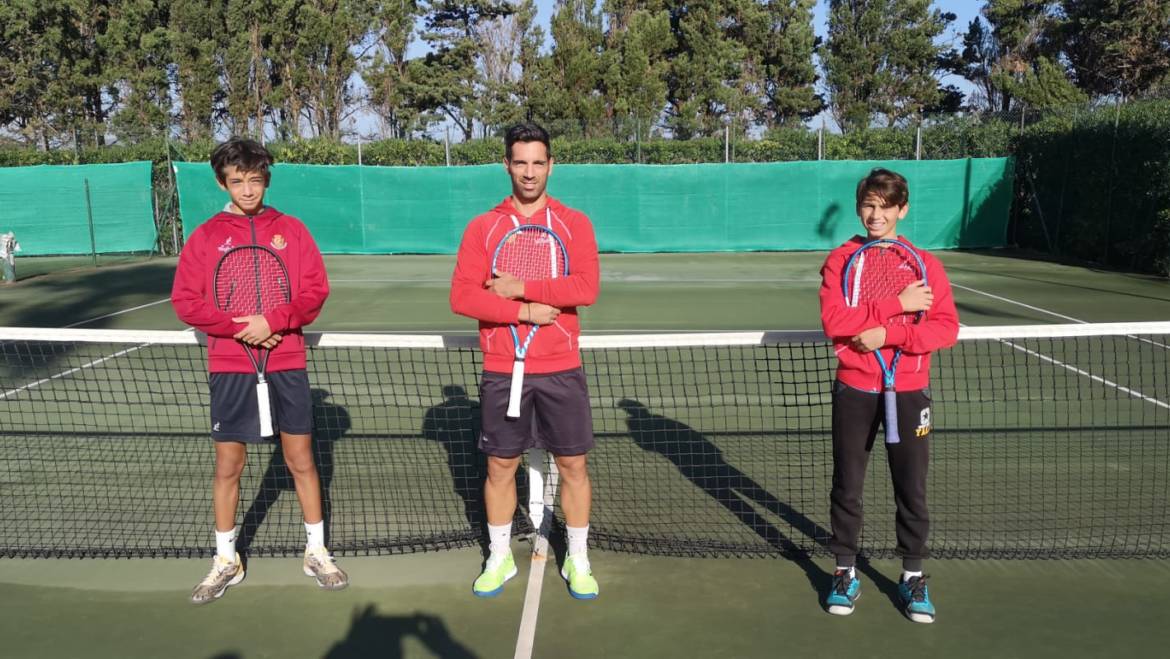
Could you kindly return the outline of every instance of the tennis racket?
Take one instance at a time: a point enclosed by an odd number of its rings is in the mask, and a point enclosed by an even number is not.
[[[527,282],[546,280],[569,275],[569,258],[563,242],[551,229],[543,226],[530,224],[517,226],[504,235],[496,247],[493,255],[491,267],[493,277],[505,273]],[[513,324],[509,326],[514,345],[515,359],[513,367],[507,415],[511,418],[519,417],[526,353],[540,326],[531,324],[521,340],[520,326]]]
[[[851,256],[844,271],[843,290],[847,306],[853,307],[899,295],[910,284],[918,280],[927,283],[926,269],[922,258],[906,243],[892,239],[880,239],[866,243]],[[889,444],[899,443],[895,381],[896,369],[902,353],[901,349],[894,349],[888,360],[881,347],[873,352],[882,370],[885,414],[885,441]],[[887,323],[915,324],[921,319],[923,312],[901,314]]]
[[[274,251],[261,245],[245,245],[231,249],[222,256],[216,267],[213,278],[213,288],[216,307],[234,317],[262,314],[291,301],[290,283],[285,265]],[[268,384],[265,373],[270,350],[262,347],[253,347],[240,342],[256,371],[257,379],[256,393],[259,410],[260,432],[261,437],[271,437],[274,433]]]

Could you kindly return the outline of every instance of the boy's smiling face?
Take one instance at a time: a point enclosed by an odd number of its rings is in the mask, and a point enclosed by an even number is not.
[[[263,171],[248,171],[240,170],[236,165],[226,165],[223,170],[223,182],[220,186],[227,191],[233,205],[242,215],[255,215],[262,209],[265,192],[268,183]]]
[[[905,217],[909,209],[909,203],[901,206],[890,205],[880,196],[875,193],[868,193],[857,208],[857,213],[869,239],[873,240],[897,237],[896,224]]]

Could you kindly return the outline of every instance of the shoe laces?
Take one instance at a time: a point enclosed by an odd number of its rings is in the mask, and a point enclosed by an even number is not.
[[[574,571],[577,573],[587,575],[591,574],[591,566],[589,561],[587,555],[583,553],[568,556],[568,558],[573,564]]]
[[[910,599],[915,602],[923,602],[926,598],[927,589],[926,584],[928,576],[924,574],[920,577],[912,577],[906,582],[910,593]]]
[[[308,555],[316,559],[322,572],[329,574],[339,570],[335,563],[335,559],[326,547],[316,547],[307,551]]]
[[[217,553],[213,560],[212,566],[206,577],[203,579],[202,584],[207,585],[214,584],[222,574],[235,567],[236,563],[221,556]]]
[[[497,569],[505,562],[507,555],[505,552],[491,552],[485,564],[485,571],[491,571]]]
[[[848,570],[839,570],[834,573],[833,590],[836,594],[846,595],[852,579]]]

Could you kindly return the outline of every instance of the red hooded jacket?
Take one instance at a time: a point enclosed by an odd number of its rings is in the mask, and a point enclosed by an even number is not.
[[[514,228],[513,217],[521,224],[551,224],[551,228],[564,243],[568,254],[570,274],[566,277],[525,283],[525,300],[561,308],[561,314],[553,324],[541,327],[528,349],[525,367],[527,373],[552,373],[574,369],[581,365],[579,346],[580,325],[576,307],[592,305],[599,293],[599,264],[598,251],[592,225],[585,215],[549,197],[545,208],[537,211],[530,217],[523,217],[515,209],[509,196],[491,211],[472,220],[465,231],[458,252],[450,293],[451,308],[455,313],[479,320],[480,343],[484,356],[484,371],[511,374],[515,351],[508,325],[518,322],[522,301],[503,298],[486,289],[483,284],[491,277],[491,260],[498,243],[507,232]],[[519,329],[521,342],[532,325],[520,323]]]
[[[266,206],[254,218],[222,211],[198,227],[189,238],[181,253],[172,290],[171,301],[180,320],[208,335],[208,366],[211,373],[254,373],[255,369],[237,340],[231,337],[246,326],[231,320],[232,314],[220,311],[215,305],[212,293],[215,267],[224,253],[237,246],[256,243],[271,248],[286,265],[291,285],[291,302],[273,309],[264,315],[272,331],[283,335],[283,339],[270,354],[266,371],[273,372],[306,368],[304,339],[301,328],[309,324],[318,316],[329,293],[329,286],[322,257],[308,229],[297,219]]]
[[[888,364],[895,348],[900,348],[903,353],[896,369],[895,386],[896,391],[915,391],[929,386],[930,352],[954,345],[957,340],[959,325],[950,284],[942,265],[934,255],[915,248],[925,263],[927,283],[933,292],[933,304],[916,325],[890,322],[903,313],[901,303],[896,296],[853,307],[847,306],[842,289],[842,276],[848,260],[867,240],[858,235],[828,254],[821,271],[822,283],[819,293],[824,332],[833,341],[835,353],[839,359],[836,378],[848,386],[869,391],[880,391],[883,385],[881,368],[874,355],[853,350],[850,340],[865,330],[885,324],[887,331],[886,344],[881,350]],[[899,236],[898,240],[910,245],[906,238]]]

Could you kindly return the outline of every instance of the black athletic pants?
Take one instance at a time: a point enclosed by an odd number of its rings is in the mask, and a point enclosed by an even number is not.
[[[863,520],[862,498],[864,481],[870,453],[876,438],[885,446],[895,496],[897,552],[902,558],[904,571],[919,571],[928,553],[927,542],[929,527],[926,492],[930,435],[932,426],[929,390],[898,392],[898,423],[901,442],[893,445],[885,444],[884,433],[878,433],[884,419],[883,395],[856,389],[839,382],[834,383],[832,418],[832,435],[834,464],[831,497],[831,518],[832,536],[829,545],[840,567],[851,567],[855,563]]]

